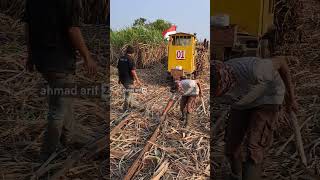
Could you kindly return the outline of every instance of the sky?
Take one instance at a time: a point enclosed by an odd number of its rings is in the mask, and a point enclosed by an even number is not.
[[[110,13],[110,23],[112,30],[117,30],[129,27],[133,24],[134,20],[143,17],[149,21],[153,21],[157,19],[163,19],[169,21],[177,26],[177,32],[193,33],[197,33],[197,39],[202,40],[205,38],[210,39],[210,0],[111,0]]]

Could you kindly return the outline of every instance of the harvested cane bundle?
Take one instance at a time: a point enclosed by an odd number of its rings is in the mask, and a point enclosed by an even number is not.
[[[81,30],[84,37],[87,45],[91,53],[92,51],[92,53],[97,56],[95,58],[99,61],[101,65],[105,67],[109,67],[109,41],[109,27],[105,25],[96,25],[86,24],[81,26]]]
[[[205,43],[200,43],[202,44],[198,44],[196,48],[197,53],[196,58],[196,76],[201,76],[199,75],[207,74],[209,71],[209,50],[206,45]]]
[[[293,0],[278,0],[275,5],[275,15],[274,22],[276,29],[276,33],[275,35],[277,44],[283,44],[285,40],[286,41],[291,41],[293,42],[297,40],[296,38],[300,36],[288,36],[289,33],[293,33],[297,29],[298,25],[298,15],[296,9],[302,8],[302,6],[301,2]]]

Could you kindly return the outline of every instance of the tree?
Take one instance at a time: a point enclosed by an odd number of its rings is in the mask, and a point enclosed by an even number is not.
[[[146,27],[147,28],[158,30],[162,32],[163,31],[171,27],[172,25],[173,24],[169,22],[162,19],[158,19],[153,22],[151,22],[147,23],[147,19],[142,17],[140,18],[135,20],[133,24],[133,27],[142,26]]]
[[[169,22],[161,19],[157,19],[157,20],[153,22],[148,24],[147,26],[149,26],[151,28],[161,31],[163,31],[171,27],[172,25],[173,24]]]
[[[140,19],[136,19],[133,24],[134,28],[136,26],[145,26],[145,24],[147,20],[144,18],[138,18]]]

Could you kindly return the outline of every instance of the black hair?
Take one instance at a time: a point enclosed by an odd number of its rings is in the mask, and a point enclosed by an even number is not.
[[[133,54],[135,52],[133,46],[129,45],[130,46],[127,46],[126,50],[126,54]]]
[[[274,26],[270,26],[272,27],[269,27],[267,31],[261,38],[261,40],[267,40],[268,42],[268,47],[267,47],[270,52],[270,57],[276,56],[275,45],[276,47],[276,41],[275,36],[276,38],[276,32],[277,32],[275,27]]]

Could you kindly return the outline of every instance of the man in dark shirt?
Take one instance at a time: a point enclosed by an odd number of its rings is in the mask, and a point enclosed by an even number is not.
[[[26,22],[25,29],[26,38],[28,50],[28,58],[26,64],[27,70],[34,71],[34,67],[39,71],[49,84],[50,88],[59,87],[63,87],[74,82],[73,77],[75,73],[76,63],[76,50],[78,50],[83,58],[87,69],[90,74],[96,73],[96,64],[91,57],[83,39],[81,32],[79,28],[80,23],[79,18],[79,1],[75,0],[45,0],[27,0],[24,21]],[[44,161],[57,149],[59,142],[65,144],[74,134],[73,102],[71,97],[65,97],[61,95],[49,94],[49,109],[47,117],[48,123],[44,137],[44,142],[41,148],[40,158]]]
[[[117,67],[118,69],[119,83],[120,83],[124,86],[125,90],[125,96],[124,111],[128,110],[128,108],[131,108],[133,100],[133,95],[131,91],[133,91],[133,86],[136,85],[141,85],[141,83],[137,75],[136,71],[135,62],[133,61],[134,49],[132,46],[128,46],[126,50],[126,52],[125,56],[124,56],[119,59]]]

